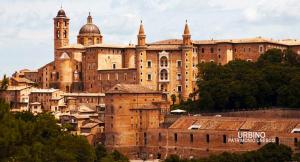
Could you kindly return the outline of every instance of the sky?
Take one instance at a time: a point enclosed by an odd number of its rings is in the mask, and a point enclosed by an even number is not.
[[[299,0],[83,0],[0,0],[0,77],[5,74],[10,75],[14,72],[25,68],[35,70],[53,60],[53,20],[62,4],[62,6],[70,20],[70,43],[76,43],[76,37],[80,29],[86,22],[86,18],[89,11],[93,17],[93,21],[100,29],[105,43],[121,44],[136,43],[136,37],[140,21],[142,19],[147,37],[147,42],[152,42],[165,39],[182,38],[183,29],[186,19],[188,21],[193,40],[220,39],[248,38],[261,36],[276,39],[300,39],[300,5]]]

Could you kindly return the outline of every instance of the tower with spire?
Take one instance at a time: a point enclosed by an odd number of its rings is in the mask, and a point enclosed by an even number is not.
[[[138,38],[138,44],[137,42],[138,46],[145,46],[146,44],[146,40],[145,42],[146,37],[144,29],[144,26],[142,21],[141,19],[140,26],[137,38]]]
[[[54,44],[55,58],[56,60],[59,56],[58,55],[57,49],[62,47],[65,46],[69,45],[69,22],[70,20],[66,15],[65,11],[61,8],[58,12],[56,17],[53,18],[54,22]]]
[[[183,38],[183,45],[186,46],[191,46],[192,44],[191,40],[191,36],[187,20],[186,21],[184,29],[184,32],[182,36]]]
[[[136,60],[137,76],[137,80],[139,84],[145,85],[146,83],[146,76],[147,78],[146,69],[147,56],[146,49],[147,49],[146,42],[146,37],[144,29],[144,26],[142,20],[141,20],[139,29],[137,37],[136,54]]]
[[[193,79],[193,49],[189,27],[187,20],[186,21],[183,34],[182,37],[183,37],[182,50],[182,64],[183,64],[181,68],[182,74],[182,94],[181,94],[183,98],[189,98],[190,93],[194,92],[193,91],[192,83]]]

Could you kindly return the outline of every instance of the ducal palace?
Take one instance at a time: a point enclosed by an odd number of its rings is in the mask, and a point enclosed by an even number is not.
[[[198,114],[194,116],[170,114],[170,99],[173,94],[184,99],[188,98],[196,91],[197,71],[197,65],[206,62],[212,62],[223,65],[233,60],[256,61],[260,55],[270,49],[292,50],[300,55],[300,40],[276,40],[259,37],[249,39],[215,40],[192,40],[188,22],[184,24],[182,39],[175,39],[163,40],[151,43],[146,41],[146,31],[142,23],[137,28],[137,44],[116,45],[104,43],[105,39],[97,25],[93,24],[92,15],[88,15],[87,22],[79,31],[76,44],[69,44],[70,19],[62,8],[53,19],[54,49],[54,61],[53,61],[34,71],[25,69],[15,73],[9,80],[9,85],[5,91],[0,91],[0,99],[4,99],[11,107],[11,112],[28,111],[37,114],[50,111],[61,124],[71,124],[72,132],[86,137],[91,145],[95,145],[101,142],[110,150],[117,150],[131,159],[163,159],[172,154],[176,154],[183,158],[189,158],[205,156],[221,153],[225,151],[234,152],[244,152],[257,149],[269,142],[288,145],[295,150],[300,138],[300,111],[281,112],[264,110],[249,116],[224,117],[219,114],[212,116],[202,116]],[[261,134],[253,137],[252,134]],[[251,138],[247,138],[250,132]],[[243,142],[248,140],[253,142]]]
[[[146,33],[142,21],[137,32],[137,44],[127,44],[123,45],[105,44],[105,38],[97,25],[93,24],[92,16],[89,14],[87,18],[87,22],[79,31],[76,44],[69,44],[69,39],[70,19],[62,8],[53,19],[54,47],[54,60],[35,71],[25,72],[25,78],[38,83],[41,88],[55,88],[67,92],[88,92],[92,93],[99,92],[104,93],[115,85],[120,83],[127,84],[139,84],[154,90],[162,91],[167,99],[172,94],[178,95],[179,94],[184,98],[188,98],[196,89],[197,64],[205,62],[214,62],[220,64],[225,64],[232,60],[240,59],[250,61],[256,61],[260,55],[270,48],[278,48],[284,50],[290,48],[296,52],[300,53],[300,42],[295,40],[279,40],[265,39],[260,37],[248,39],[222,40],[192,40],[190,30],[187,22],[185,23],[182,36],[182,39],[175,39],[163,40],[151,43],[146,42]]]

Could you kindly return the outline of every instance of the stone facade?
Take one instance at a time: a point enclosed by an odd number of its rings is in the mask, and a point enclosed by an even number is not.
[[[131,149],[135,149],[139,145],[138,142],[141,137],[139,134],[140,131],[145,131],[150,128],[158,128],[163,121],[163,113],[160,108],[169,103],[164,100],[161,92],[152,90],[137,84],[134,85],[130,84],[117,84],[106,93],[105,100],[106,105],[105,114],[105,132],[106,140],[105,145],[110,149],[114,149],[118,148],[122,149],[126,148]]]
[[[87,17],[87,23],[81,28],[77,37],[77,44],[69,44],[70,17],[69,19],[62,8],[54,19],[54,61],[42,67],[36,72],[25,75],[26,78],[38,83],[41,88],[57,88],[66,92],[91,92],[96,93],[100,92],[104,93],[110,88],[119,83],[129,84],[128,83],[140,84],[154,90],[161,91],[169,97],[173,94],[187,99],[196,89],[197,64],[203,62],[214,62],[218,64],[226,64],[231,61],[239,59],[250,61],[256,61],[262,53],[271,48],[277,48],[283,50],[290,49],[300,54],[300,41],[296,40],[277,40],[267,39],[260,37],[248,39],[216,40],[192,40],[191,34],[187,21],[184,28],[182,39],[172,39],[148,43],[146,39],[146,33],[142,21],[137,36],[137,44],[119,45],[105,44],[102,34],[99,28],[93,23],[91,14]]]
[[[12,111],[16,111],[18,112],[23,111],[27,111],[28,109],[29,99],[29,95],[34,88],[30,86],[8,86],[8,87],[5,91],[1,91],[0,94],[0,99],[2,99],[7,103],[9,103],[12,110]]]
[[[58,100],[62,98],[62,96],[63,92],[57,89],[35,89],[34,91],[33,89],[29,95],[29,99],[30,103],[34,103],[34,105],[37,105],[39,103],[41,106],[41,112],[39,111],[40,113],[43,112],[49,112],[53,109],[55,110],[53,111],[58,111],[58,105],[53,104],[54,99],[55,100]],[[51,108],[52,106],[56,106],[56,108]]]
[[[134,85],[118,84],[106,92],[105,101],[106,105],[105,114],[105,132],[106,140],[105,145],[110,150],[117,150],[123,153],[131,159],[163,159],[172,154],[176,154],[183,158],[188,158],[203,157],[224,152],[243,152],[255,150],[270,142],[287,145],[294,149],[300,137],[300,121],[296,118],[285,119],[281,118],[271,119],[245,117],[237,117],[201,116],[184,116],[177,119],[170,125],[166,124],[168,119],[164,118],[165,114],[163,110],[164,105],[169,104],[164,100],[162,92],[158,93],[140,85]]]

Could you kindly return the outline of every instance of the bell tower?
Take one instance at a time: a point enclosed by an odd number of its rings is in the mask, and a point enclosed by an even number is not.
[[[59,57],[58,54],[57,49],[63,47],[63,46],[67,46],[69,43],[69,21],[70,19],[66,16],[65,11],[61,8],[58,12],[56,17],[54,17],[54,46],[55,60]]]
[[[188,99],[190,94],[194,90],[192,89],[193,71],[193,62],[192,64],[193,58],[193,48],[191,38],[191,36],[188,24],[186,19],[185,27],[184,28],[184,32],[182,36],[183,40],[182,49],[182,65],[181,69],[182,73],[182,79],[181,83],[182,87],[182,92],[181,94],[184,99]]]
[[[144,85],[146,84],[146,61],[147,57],[145,56],[147,55],[146,50],[147,49],[146,42],[146,37],[143,24],[142,21],[141,21],[138,34],[137,37],[136,54],[136,60],[137,76],[137,80],[139,84]]]

